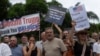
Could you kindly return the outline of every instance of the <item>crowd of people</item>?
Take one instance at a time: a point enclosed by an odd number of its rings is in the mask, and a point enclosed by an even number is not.
[[[18,41],[16,36],[10,36],[12,37],[6,36],[3,37],[3,42],[0,42],[0,56],[100,56],[100,33],[93,32],[91,35],[91,37],[89,34],[87,29],[82,30],[77,32],[75,30],[75,22],[72,22],[72,28],[71,28],[67,30],[62,31],[58,25],[54,24],[52,25],[58,30],[59,34],[58,36],[55,36],[54,31],[52,27],[49,27],[45,28],[45,29],[41,34],[41,39],[40,41],[36,41],[35,38],[35,37],[36,36],[32,35],[29,37],[26,36],[28,35],[23,35],[21,38],[21,42],[23,43],[19,44],[18,45]]]

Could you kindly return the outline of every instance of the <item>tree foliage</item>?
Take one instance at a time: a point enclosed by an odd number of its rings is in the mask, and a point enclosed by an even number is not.
[[[26,14],[41,13],[44,13],[42,14],[47,13],[47,6],[45,1],[43,0],[26,0],[26,3],[25,8]]]
[[[10,5],[9,0],[0,0],[0,20],[2,20],[6,18],[7,18],[7,14],[8,8]]]
[[[87,14],[89,18],[90,19],[94,19],[99,20],[99,18],[94,12],[90,11],[88,12],[87,13]]]
[[[9,8],[8,14],[8,18],[20,17],[24,15],[25,13],[25,11],[24,4],[20,3],[18,3],[14,5]]]
[[[53,1],[46,3],[50,6],[53,5],[63,7],[61,6],[63,5],[55,0],[51,0]]]

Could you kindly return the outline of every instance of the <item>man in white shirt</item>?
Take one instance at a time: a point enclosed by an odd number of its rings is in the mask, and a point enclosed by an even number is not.
[[[93,56],[96,56],[97,49],[96,51],[98,44],[96,41],[93,45]]]
[[[41,35],[41,41],[37,41],[36,44],[37,47],[42,51],[43,51],[43,42],[45,42],[46,41],[45,32],[42,32]]]
[[[0,43],[0,56],[11,56],[12,54],[10,49],[8,45],[4,43]]]
[[[99,42],[94,43],[93,48],[93,52],[96,53],[95,56],[100,56],[100,37],[98,41]]]
[[[3,37],[3,41],[4,43],[9,45],[10,43],[10,37],[6,35],[6,36]]]

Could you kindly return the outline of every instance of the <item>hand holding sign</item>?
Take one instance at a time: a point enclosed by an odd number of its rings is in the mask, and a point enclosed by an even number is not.
[[[76,26],[76,22],[74,21],[71,22],[73,28],[74,27]]]

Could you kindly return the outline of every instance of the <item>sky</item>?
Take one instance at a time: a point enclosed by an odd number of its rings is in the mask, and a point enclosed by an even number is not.
[[[76,6],[74,5],[78,2],[80,2],[80,4],[84,4],[86,9],[86,11],[93,11],[96,15],[97,13],[97,15],[99,18],[100,20],[100,8],[99,3],[100,5],[100,0],[55,0],[59,2],[64,6],[62,7],[68,8],[72,6]],[[19,3],[25,3],[25,0],[10,0],[10,1],[12,4]],[[50,2],[52,0],[47,0],[47,2]],[[95,23],[98,23],[96,20]],[[91,22],[93,21],[92,19]]]

